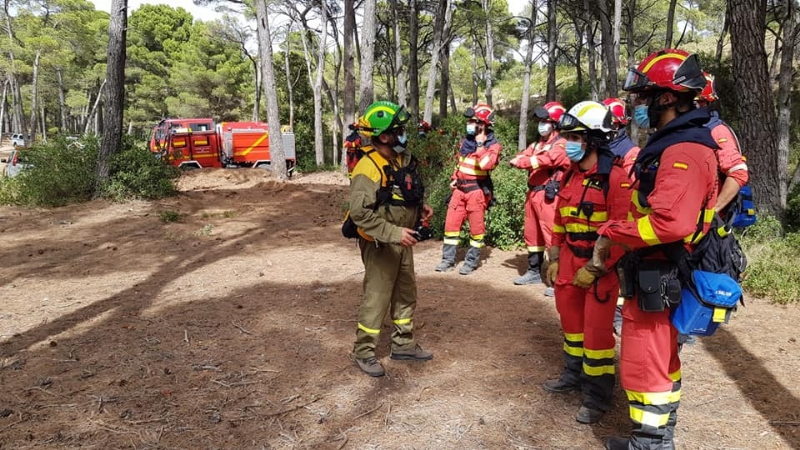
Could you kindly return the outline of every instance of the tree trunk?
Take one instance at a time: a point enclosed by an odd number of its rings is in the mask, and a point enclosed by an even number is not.
[[[635,63],[635,52],[636,48],[633,19],[636,12],[636,0],[628,0],[628,15],[629,19],[626,24],[626,29],[628,61],[627,60],[628,67],[634,67]],[[632,141],[638,145],[639,139],[639,128],[634,121],[630,121],[630,134]]]
[[[287,34],[285,43],[286,47],[284,54],[284,67],[287,85],[287,90],[289,105],[289,125],[293,130],[294,118],[294,113],[293,90],[294,83],[292,81],[290,66],[290,43],[291,25],[287,29]],[[305,34],[305,31],[301,32]]]
[[[63,132],[68,132],[67,125],[67,110],[65,102],[65,97],[64,86],[62,76],[62,68],[57,68],[56,70],[58,86],[59,104],[59,114],[60,120],[59,129]]]
[[[362,25],[362,34],[360,72],[359,111],[365,111],[370,104],[374,102],[374,87],[373,80],[374,58],[374,48],[376,36],[376,0],[364,0],[364,17]]]
[[[320,9],[322,16],[320,22],[322,29],[322,35],[319,40],[316,73],[316,78],[313,89],[314,99],[314,111],[315,147],[316,165],[319,167],[324,165],[324,146],[322,108],[322,85],[324,70],[326,51],[328,22],[327,17],[327,5],[323,2]]]
[[[670,0],[668,11],[666,26],[665,43],[665,48],[672,48],[673,38],[674,21],[675,11],[677,0]]]
[[[407,105],[408,98],[406,76],[405,66],[403,62],[403,54],[402,39],[400,27],[401,20],[398,8],[398,0],[390,0],[393,19],[393,32],[395,56],[395,73],[397,88],[397,97],[399,105]]]
[[[527,138],[528,116],[530,97],[530,81],[533,63],[533,58],[535,43],[535,33],[537,13],[536,0],[531,0],[530,4],[531,10],[527,32],[528,45],[524,61],[524,65],[525,69],[522,87],[523,88],[520,106],[520,119],[518,139],[518,150],[524,150],[527,146]]]
[[[261,74],[259,68],[258,62],[254,60],[253,62],[254,70],[255,87],[254,98],[254,104],[252,118],[254,122],[258,122],[260,118],[261,88],[262,84],[261,78]]]
[[[2,138],[4,130],[6,110],[7,98],[7,94],[9,85],[9,81],[6,79],[3,84],[3,89],[2,96],[0,100],[0,145],[2,145]]]
[[[777,133],[778,167],[783,173],[788,169],[790,149],[791,123],[791,93],[794,70],[793,65],[796,43],[797,28],[796,19],[796,5],[794,0],[787,2],[783,28],[783,46],[782,50],[779,77],[779,85],[777,99]],[[785,179],[785,190],[781,195],[788,195],[791,179]]]
[[[112,0],[109,27],[109,37],[107,55],[107,67],[106,78],[98,91],[98,102],[106,88],[108,93],[104,105],[106,110],[103,136],[98,157],[97,175],[100,182],[104,181],[110,176],[110,164],[112,156],[121,150],[124,100],[125,88],[126,36],[128,0]]]
[[[494,50],[494,40],[490,10],[490,0],[482,0],[482,5],[486,20],[486,51],[485,55],[486,75],[486,102],[489,106],[493,106],[493,98],[492,94],[493,84],[493,72]]]
[[[29,146],[36,140],[37,126],[37,119],[36,119],[38,112],[37,110],[38,106],[38,74],[41,52],[40,50],[37,50],[34,60],[33,68],[31,92],[31,105],[30,132],[29,130],[30,142],[26,141],[26,145]]]
[[[410,93],[409,110],[412,114],[412,120],[419,121],[419,100],[420,96],[419,81],[418,49],[419,31],[418,19],[419,13],[419,5],[417,0],[409,0],[410,11],[409,26],[409,81]]]
[[[557,0],[547,0],[547,5],[548,11],[547,15],[548,19],[547,27],[548,43],[547,56],[548,54],[548,69],[546,97],[547,102],[556,100],[556,61],[557,39],[557,25],[556,20],[557,14],[556,10],[557,4]]]
[[[440,124],[448,115],[448,107],[447,103],[449,98],[450,86],[450,71],[449,67],[450,55],[450,46],[448,44],[442,46],[441,51],[441,80],[439,98],[439,116]]]
[[[282,180],[287,180],[286,156],[283,146],[280,121],[278,97],[273,62],[272,44],[266,0],[256,0],[256,13],[259,56],[264,87],[264,96],[267,106],[267,120],[269,129],[270,163],[270,167],[277,179]]]
[[[348,125],[355,122],[355,86],[353,40],[355,29],[355,13],[354,0],[344,0],[343,56],[344,76],[343,109],[344,121]]]
[[[584,0],[584,10],[586,25],[587,46],[588,60],[588,74],[591,91],[591,100],[598,100],[599,94],[597,68],[597,60],[596,56],[597,52],[596,44],[594,39],[595,33],[595,24],[590,0]]]
[[[477,55],[479,52],[479,48],[477,44],[477,38],[473,32],[472,37],[472,51],[470,52],[471,58],[472,80],[472,105],[477,104],[478,100],[479,75],[477,71]]]
[[[47,133],[45,108],[43,104],[40,108],[40,126],[42,138],[42,142],[47,142]]]
[[[579,90],[582,91],[584,83],[582,64],[582,60],[584,45],[584,22],[577,17],[573,17],[573,23],[576,37],[575,60],[576,82]]]
[[[620,32],[621,24],[622,4],[622,0],[614,0],[614,10],[613,33],[613,49],[614,56],[615,66],[619,68],[620,58],[620,43],[621,37]],[[616,97],[618,95],[616,93],[612,96]]]
[[[756,206],[761,212],[782,218],[786,200],[786,167],[779,167],[778,147],[775,138],[775,114],[765,48],[766,0],[728,0],[728,8],[730,19],[731,48],[733,57],[733,75],[735,91],[738,95],[736,101],[740,119],[741,143],[742,149],[749,150],[750,182],[753,188]],[[759,110],[759,114],[751,113]]]
[[[722,57],[725,39],[730,27],[730,21],[729,19],[727,5],[724,17],[723,28],[720,35],[717,43],[716,52],[716,67],[719,68],[722,62]]]
[[[603,68],[605,73],[602,78],[605,82],[605,89],[602,90],[605,97],[617,97],[618,92],[617,60],[616,55],[618,39],[615,35],[618,31],[612,23],[606,0],[598,0],[596,3],[597,7],[596,11],[596,15],[600,23],[601,35],[601,45],[604,62]]]
[[[444,28],[451,18],[452,9],[449,0],[439,0],[436,16],[434,22],[434,28],[433,49],[431,56],[425,102],[425,107],[423,119],[430,124],[432,120],[438,61],[443,43],[444,33]]]
[[[9,44],[9,77],[12,101],[11,112],[12,132],[21,133],[25,133],[24,118],[24,114],[22,104],[22,97],[20,88],[16,73],[16,64],[14,52]],[[6,21],[6,29],[10,44],[14,39],[10,10],[10,0],[5,0],[3,4],[4,8],[4,14]]]
[[[98,90],[97,96],[94,103],[92,108],[88,113],[83,132],[85,134],[89,134],[89,129],[92,124],[93,118],[94,116],[96,120],[96,112],[98,108],[100,102],[103,96],[104,89],[108,80],[105,78]],[[108,106],[108,103],[105,104]],[[124,62],[123,65],[124,68]]]

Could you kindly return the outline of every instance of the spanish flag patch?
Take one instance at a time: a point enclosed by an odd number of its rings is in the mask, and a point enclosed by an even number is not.
[[[631,184],[627,182],[622,182],[621,184],[620,182],[620,187],[623,188],[630,188]]]
[[[676,162],[674,163],[673,164],[673,168],[677,168],[685,170],[689,169],[688,168],[688,164],[681,162]]]
[[[718,143],[724,143],[728,141],[728,139],[726,138],[720,138],[719,140],[718,138]]]

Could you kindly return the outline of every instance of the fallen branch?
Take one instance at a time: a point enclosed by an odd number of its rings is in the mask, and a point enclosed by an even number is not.
[[[0,428],[0,433],[13,427],[25,421],[27,419],[20,419],[19,421],[12,423],[2,428]]]
[[[184,340],[188,345],[189,341],[188,332],[187,330],[184,330]]]
[[[242,327],[234,322],[233,320],[231,323],[234,327],[238,329],[243,333],[249,335],[253,335],[253,332],[247,330]]]
[[[230,383],[225,382],[218,380],[213,380],[212,378],[211,382],[218,384],[227,388],[236,387],[253,384],[259,383],[261,381],[245,381]]]
[[[772,425],[783,425],[796,426],[800,426],[800,421],[794,421],[774,420],[770,420],[768,423]]]
[[[381,408],[384,404],[382,401],[378,406],[374,408],[355,417],[353,420],[356,420],[360,418],[368,415],[376,411]]]
[[[304,408],[309,405],[319,400],[321,397],[314,397],[309,401],[305,403],[285,410],[267,414],[263,416],[265,418],[270,417],[274,417],[282,415]]]

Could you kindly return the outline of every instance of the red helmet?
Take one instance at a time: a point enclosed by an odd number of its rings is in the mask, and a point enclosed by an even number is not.
[[[703,72],[704,76],[706,80],[706,85],[696,99],[696,101],[704,101],[708,103],[714,102],[719,99],[716,91],[715,84],[715,80],[714,76],[706,72]]]
[[[464,116],[468,119],[473,119],[482,122],[488,126],[494,125],[494,117],[495,117],[493,109],[487,104],[481,103],[469,108],[465,111]]]
[[[550,121],[556,123],[558,123],[561,117],[566,111],[566,110],[562,104],[556,101],[552,101],[547,103],[541,107],[537,107],[534,111],[534,116],[541,121]]]
[[[701,91],[707,84],[706,80],[694,54],[690,55],[686,51],[678,49],[664,49],[651,54],[642,61],[637,68],[631,68],[625,83],[623,89],[632,92],[641,92],[650,90],[667,89],[678,92]]]
[[[420,120],[418,126],[418,132],[422,133],[426,133],[430,131],[431,130],[431,126],[428,122],[424,120]]]
[[[626,126],[629,120],[625,113],[625,106],[622,100],[618,98],[606,98],[603,102],[604,105],[608,107],[608,108],[612,114],[612,121],[614,124]]]

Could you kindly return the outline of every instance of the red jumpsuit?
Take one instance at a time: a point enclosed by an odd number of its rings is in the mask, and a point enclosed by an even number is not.
[[[528,189],[525,205],[524,238],[529,253],[544,252],[551,244],[552,228],[555,212],[555,201],[549,203],[545,201],[544,186],[551,177],[555,176],[558,181],[561,175],[556,172],[568,170],[570,162],[566,155],[564,146],[565,140],[559,136],[558,132],[553,131],[546,141],[540,141],[529,146],[517,155],[516,167],[529,170]]]
[[[562,329],[564,333],[564,355],[565,367],[560,380],[569,385],[581,385],[584,397],[583,405],[595,410],[606,411],[611,410],[615,375],[614,357],[616,341],[613,334],[613,322],[619,288],[619,279],[611,266],[623,255],[622,247],[612,247],[612,257],[606,262],[610,273],[598,279],[594,286],[588,290],[575,286],[572,282],[578,270],[586,265],[591,256],[597,237],[597,229],[608,220],[626,220],[630,203],[631,183],[621,165],[614,165],[609,175],[597,175],[597,165],[588,171],[582,172],[575,163],[565,176],[557,201],[557,207],[553,227],[553,246],[560,246],[559,270],[555,285],[556,307],[560,315]]]
[[[456,186],[448,206],[444,229],[444,245],[458,245],[460,231],[465,219],[469,221],[470,231],[470,247],[479,249],[484,246],[485,228],[485,212],[491,197],[483,192],[482,183],[489,179],[490,171],[496,167],[502,147],[497,140],[491,139],[489,147],[478,147],[475,152],[465,156],[458,154],[458,163],[451,178],[456,182]]]
[[[628,221],[610,221],[599,228],[598,234],[635,250],[666,243],[683,241],[689,251],[703,234],[708,231],[713,216],[717,193],[717,162],[713,150],[714,142],[710,135],[706,134],[707,145],[679,140],[663,150],[658,164],[648,164],[637,177]],[[662,440],[670,439],[677,419],[677,409],[680,401],[681,365],[677,349],[677,330],[671,325],[669,307],[660,312],[645,312],[640,309],[635,295],[624,303],[620,364],[621,383],[627,394],[630,416],[634,424],[631,440],[631,448],[660,448]],[[703,113],[691,112],[672,121],[685,123]],[[671,122],[667,128],[656,133],[662,138],[678,127]],[[645,259],[665,259],[660,251],[645,257]],[[643,179],[653,180],[650,193],[644,186]],[[640,163],[648,155],[646,146],[639,155]],[[702,210],[702,232],[696,234]],[[639,442],[655,442],[653,447]],[[654,142],[655,134],[647,144]],[[703,133],[694,131],[695,136]]]
[[[729,126],[720,120],[716,120],[712,119],[708,126],[714,139],[720,147],[716,154],[719,165],[719,171],[726,177],[730,177],[736,180],[740,187],[746,185],[749,179],[748,167],[740,150],[737,138]],[[722,184],[721,182],[718,189],[722,190]],[[715,117],[714,112],[711,117]]]

